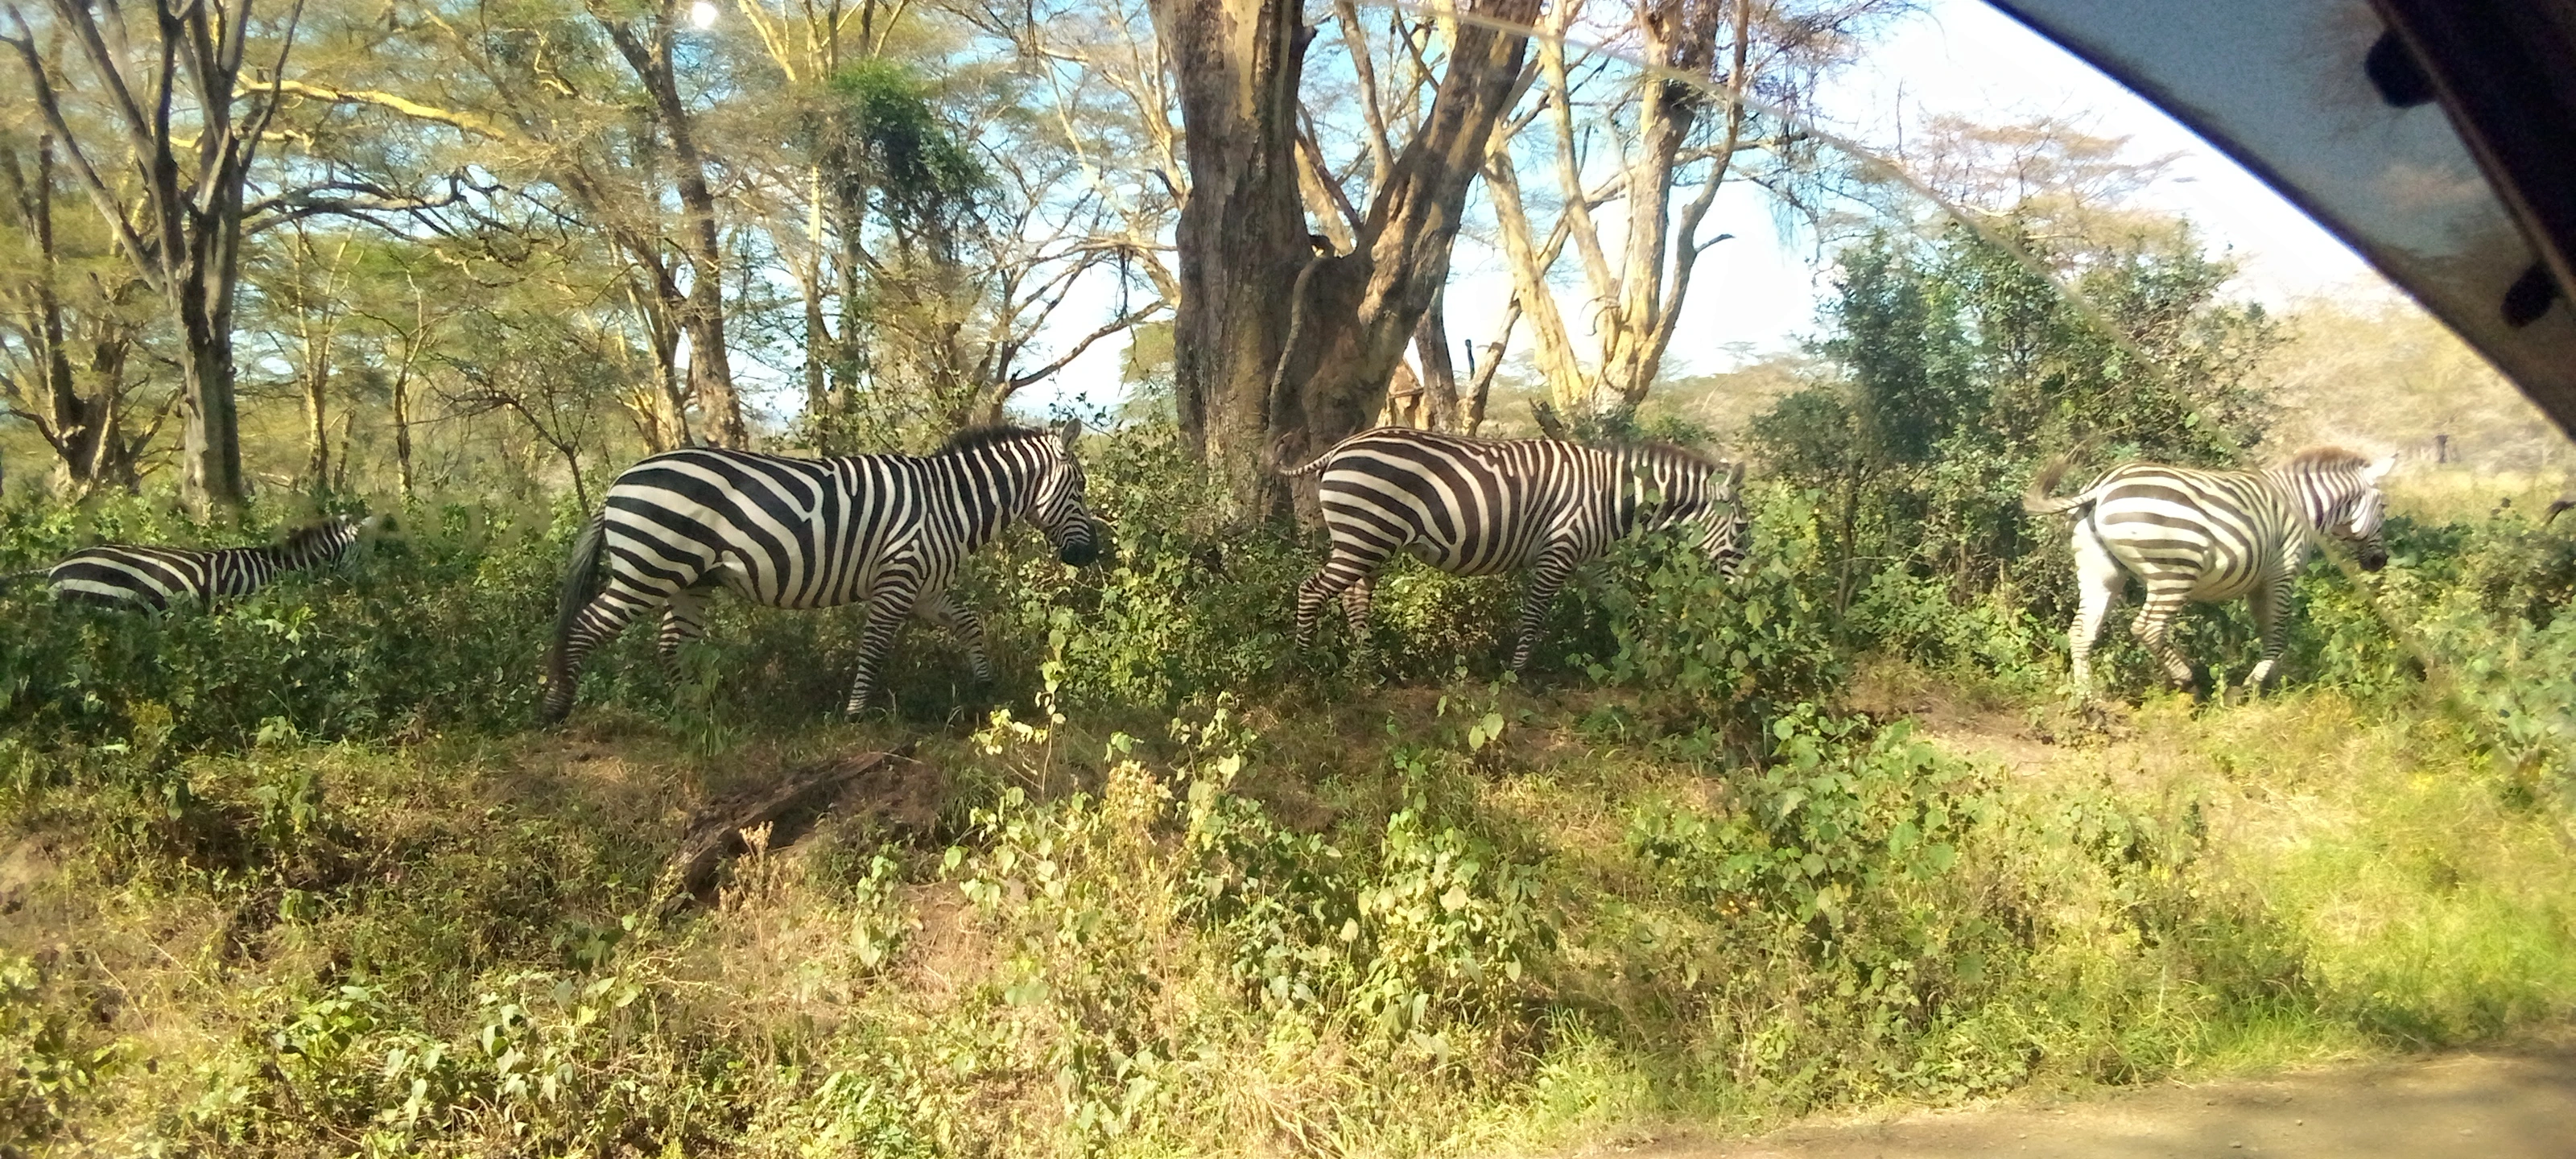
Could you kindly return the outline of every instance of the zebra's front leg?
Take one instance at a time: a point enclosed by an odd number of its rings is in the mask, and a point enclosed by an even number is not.
[[[985,634],[978,617],[970,610],[957,605],[946,592],[923,597],[915,609],[923,619],[949,631],[959,639],[966,648],[974,679],[981,684],[991,684],[993,675],[987,652]]]
[[[1577,560],[1572,549],[1551,547],[1542,553],[1533,569],[1532,581],[1525,596],[1516,642],[1510,661],[1510,670],[1516,673],[1524,670],[1536,646],[1552,602],[1574,570]]]
[[[856,718],[866,711],[875,693],[877,680],[914,602],[914,593],[909,588],[896,592],[881,592],[870,599],[867,621],[862,633],[857,669],[844,709],[845,716]]]

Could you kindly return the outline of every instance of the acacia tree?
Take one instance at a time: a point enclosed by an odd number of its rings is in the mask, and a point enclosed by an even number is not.
[[[638,13],[624,16],[603,0],[591,0],[588,9],[646,91],[668,154],[665,160],[684,217],[676,239],[686,259],[688,278],[683,290],[674,271],[654,257],[655,287],[663,302],[677,305],[678,324],[689,340],[688,388],[708,420],[710,441],[724,447],[745,447],[748,436],[732,377],[723,292],[725,261],[709,174],[711,160],[700,151],[690,105],[681,93],[674,55],[681,0],[659,0]]]
[[[130,413],[139,401],[133,365],[143,329],[137,300],[146,298],[147,289],[96,242],[96,235],[56,221],[54,206],[58,183],[53,139],[44,134],[24,153],[15,143],[0,140],[0,242],[0,353],[0,394],[6,413],[30,424],[56,455],[59,484],[79,495],[103,485],[132,490],[139,486],[142,457],[181,395],[171,391],[141,417]]]
[[[1377,411],[1392,373],[1444,280],[1465,200],[1495,122],[1507,107],[1524,63],[1525,28],[1540,15],[1539,0],[1476,0],[1459,19],[1438,20],[1447,63],[1417,129],[1399,150],[1389,145],[1384,177],[1351,231],[1349,249],[1318,253],[1302,205],[1300,88],[1311,35],[1299,0],[1155,0],[1156,29],[1175,79],[1191,188],[1176,231],[1181,299],[1176,317],[1175,397],[1182,426],[1221,480],[1240,515],[1279,511],[1287,492],[1268,468],[1280,456],[1302,456],[1355,430]]]
[[[1900,0],[1642,0],[1598,7],[1573,0],[1550,9],[1529,104],[1499,126],[1486,167],[1502,252],[1513,275],[1518,316],[1530,325],[1533,355],[1556,411],[1570,416],[1608,405],[1634,407],[1658,382],[1702,254],[1732,234],[1703,235],[1704,223],[1724,182],[1739,177],[1746,157],[1764,163],[1750,178],[1785,194],[1810,161],[1795,123],[1754,113],[1755,106],[1795,113],[1821,74],[1849,56],[1857,32],[1902,6]],[[1551,285],[1566,250],[1575,254],[1582,286],[1578,316],[1593,342],[1583,351]],[[1543,238],[1533,223],[1538,199],[1523,195],[1523,154],[1535,154],[1554,185],[1556,216]],[[1585,58],[1562,38],[1569,31],[1633,58],[1635,64]],[[1596,211],[1618,201],[1618,229],[1606,229]]]
[[[162,297],[183,341],[183,492],[196,507],[236,506],[245,499],[234,388],[233,320],[251,168],[278,103],[274,86],[244,83],[254,26],[253,0],[153,0],[148,13],[153,41],[139,46],[129,41],[124,13],[110,8],[107,21],[81,0],[49,0],[53,38],[66,39],[97,95],[86,104],[104,123],[76,126],[62,86],[76,74],[65,60],[50,68],[36,31],[14,4],[8,9],[14,36],[0,36],[17,51],[38,106],[89,196],[146,283]],[[282,74],[302,4],[296,0],[275,23],[266,73]],[[123,166],[105,168],[109,140],[122,140]]]

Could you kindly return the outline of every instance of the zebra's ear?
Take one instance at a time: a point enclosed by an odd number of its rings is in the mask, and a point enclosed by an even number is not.
[[[1069,451],[1074,447],[1082,432],[1082,423],[1078,417],[1067,416],[1057,427],[1057,433],[1062,446]]]
[[[2363,477],[2365,483],[2374,486],[2397,466],[2398,456],[2393,453],[2373,462],[2364,468]]]
[[[1730,464],[1726,476],[1728,491],[1732,493],[1739,489],[1746,472],[1746,464],[1739,460]]]

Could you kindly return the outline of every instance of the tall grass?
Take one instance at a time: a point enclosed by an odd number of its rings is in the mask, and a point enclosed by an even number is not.
[[[893,717],[833,722],[852,618],[728,608],[674,674],[637,634],[602,659],[568,730],[523,732],[567,512],[419,511],[411,538],[360,565],[218,609],[137,622],[1,595],[0,689],[0,1148],[31,1153],[1029,1155],[1261,1151],[1409,1155],[1543,1148],[1676,1117],[1749,1127],[1820,1108],[2110,1082],[2491,1040],[2562,1020],[2576,1007],[2576,846],[2565,789],[2572,633],[2560,540],[2519,512],[2397,527],[2398,565],[2362,588],[2325,569],[2310,578],[2288,687],[2224,708],[2153,693],[2104,735],[2053,707],[2054,632],[2001,605],[1962,616],[1943,593],[1890,585],[1866,597],[1912,689],[1975,685],[1979,709],[1921,726],[1842,707],[1850,666],[1804,496],[1764,497],[1759,574],[1733,587],[1653,544],[1622,554],[1564,601],[1530,681],[1495,671],[1511,588],[1412,571],[1389,580],[1371,649],[1286,650],[1287,589],[1320,552],[1289,537],[1245,539],[1154,514],[1183,507],[1171,446],[1142,435],[1103,449],[1097,489],[1122,548],[1113,566],[1069,573],[1026,542],[981,561],[965,587],[992,627],[1000,683],[974,689],[952,644],[922,631],[899,649]],[[662,867],[696,813],[842,753],[908,743],[927,780],[854,789],[811,828],[756,831],[708,898],[680,897]],[[9,525],[7,561],[61,549],[80,534],[48,513]],[[2019,734],[2034,720],[2066,744],[2016,738],[2016,764],[1969,758],[1972,726]],[[2195,646],[2242,647],[2216,616]]]

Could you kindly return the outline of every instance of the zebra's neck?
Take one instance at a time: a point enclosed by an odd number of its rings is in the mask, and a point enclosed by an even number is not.
[[[1017,443],[997,443],[931,456],[926,459],[948,498],[970,549],[989,541],[1014,519],[1026,516],[1034,499],[1040,466],[1027,447]]]
[[[1619,495],[1617,518],[1621,531],[1652,530],[1690,521],[1707,508],[1705,490],[1708,473],[1704,466],[1681,460],[1669,453],[1647,448],[1620,448],[1607,452]]]
[[[2262,474],[2312,529],[2321,531],[2342,523],[2348,515],[2348,509],[2361,492],[2356,481],[2339,472],[2321,471],[2300,463],[2266,469]]]
[[[356,539],[354,528],[336,527],[310,537],[300,537],[285,544],[259,548],[241,549],[254,555],[274,571],[300,570],[339,560]]]

